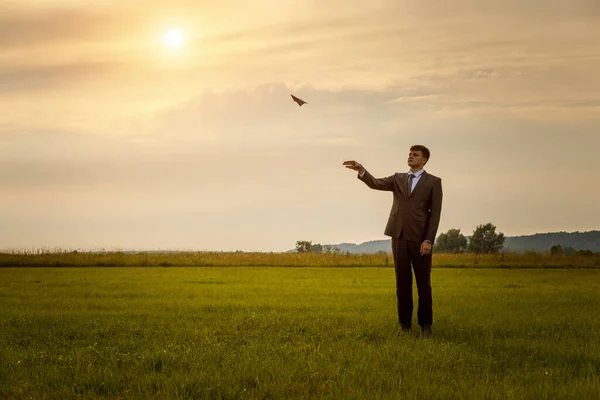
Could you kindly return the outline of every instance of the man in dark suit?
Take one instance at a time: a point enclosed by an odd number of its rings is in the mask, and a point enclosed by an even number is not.
[[[430,276],[431,272],[432,250],[440,219],[443,198],[441,179],[426,172],[423,168],[431,156],[429,149],[421,145],[415,145],[410,148],[407,165],[411,168],[408,173],[398,173],[382,178],[375,178],[357,161],[345,161],[343,165],[358,172],[358,178],[372,189],[393,192],[393,204],[384,234],[392,238],[392,250],[395,268],[397,303],[399,321],[402,331],[410,331],[412,323],[413,304],[412,287],[412,270],[414,270],[418,294],[418,322],[424,333],[429,334],[433,320],[432,299]]]

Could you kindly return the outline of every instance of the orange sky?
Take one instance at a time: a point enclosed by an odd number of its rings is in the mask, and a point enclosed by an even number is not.
[[[469,235],[478,224],[492,222],[508,236],[544,232],[600,229],[600,57],[600,3],[590,0],[417,2],[215,1],[0,1],[0,185],[0,248],[81,248],[240,250],[279,251],[293,248],[296,240],[332,243],[385,239],[383,232],[391,204],[391,194],[370,190],[340,163],[356,158],[378,177],[406,171],[406,154],[411,144],[426,144],[433,153],[426,169],[443,180],[444,201],[439,233],[454,227]],[[166,49],[161,38],[170,27],[182,30],[186,43],[180,50]],[[300,108],[289,97],[292,92],[310,103]]]

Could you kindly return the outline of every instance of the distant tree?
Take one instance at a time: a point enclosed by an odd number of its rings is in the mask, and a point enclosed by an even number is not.
[[[584,250],[579,250],[575,253],[578,255],[583,256],[590,257],[594,255],[594,252],[588,249]]]
[[[469,251],[475,253],[496,253],[504,247],[505,237],[503,233],[496,233],[496,226],[490,223],[483,225],[478,225],[471,236],[469,246]]]
[[[296,251],[301,253],[310,252],[312,251],[312,241],[311,241],[300,240],[296,242]]]
[[[551,256],[552,255],[562,255],[563,253],[563,251],[562,246],[558,245],[553,245],[550,249]]]
[[[317,253],[322,253],[323,251],[323,247],[322,245],[317,243],[318,244],[313,244],[311,248],[311,251]]]
[[[467,238],[460,233],[460,229],[451,229],[444,233],[440,234],[436,240],[434,247],[434,251],[438,252],[447,253],[462,253],[467,247]]]
[[[341,254],[342,252],[342,250],[338,247],[337,247],[330,245],[323,245],[323,252],[329,254]]]
[[[563,249],[564,256],[565,255],[570,256],[576,254],[576,251],[574,247],[570,246],[565,246]]]

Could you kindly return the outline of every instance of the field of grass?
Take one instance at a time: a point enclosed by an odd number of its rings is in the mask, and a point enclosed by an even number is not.
[[[600,269],[554,269],[442,268],[433,270],[434,324],[432,336],[423,338],[417,329],[412,334],[398,333],[393,268],[320,267],[252,267],[236,268],[224,267],[0,268],[0,399],[136,398],[143,399],[214,398],[229,399],[322,398],[355,399],[375,398],[430,399],[541,399],[549,398],[600,399]]]
[[[58,251],[14,252],[0,252],[0,267],[36,266],[43,267],[76,267],[93,266],[99,267],[130,266],[139,266],[143,267],[154,266],[168,267],[175,266],[246,266],[311,267],[315,266],[330,267],[393,267],[393,259],[391,253],[383,254],[306,253],[196,252],[145,252],[133,253],[113,251],[86,252]],[[535,252],[523,253],[513,253],[506,252],[497,254],[433,254],[433,267],[505,268],[600,268],[600,253],[589,255],[553,255]]]

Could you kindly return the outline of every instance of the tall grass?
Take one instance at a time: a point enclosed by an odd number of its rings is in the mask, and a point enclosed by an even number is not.
[[[191,251],[169,252],[135,252],[113,251],[82,252],[53,250],[55,251],[5,251],[0,254],[0,267],[34,266],[47,267],[113,267],[118,266],[161,267],[184,266],[257,266],[302,267],[314,266],[323,267],[393,267],[392,253],[365,254],[333,253],[278,253],[244,252],[197,252]],[[533,252],[525,253],[504,252],[497,254],[433,254],[433,267],[505,268],[600,268],[600,252],[593,255],[554,255]]]

